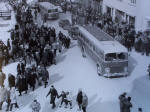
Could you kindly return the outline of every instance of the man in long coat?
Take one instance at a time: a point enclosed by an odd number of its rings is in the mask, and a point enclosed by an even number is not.
[[[55,102],[56,96],[58,99],[59,96],[56,89],[55,89],[53,85],[52,85],[46,97],[47,97],[49,94],[51,98],[50,103],[51,105],[52,103],[52,108],[53,110],[56,106]]]

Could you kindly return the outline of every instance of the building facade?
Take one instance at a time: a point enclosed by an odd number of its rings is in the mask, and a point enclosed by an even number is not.
[[[119,22],[123,22],[121,21],[126,22],[132,24],[135,26],[135,30],[137,31],[141,31],[150,30],[150,0],[103,0],[103,5],[102,12],[105,13],[106,13],[112,16],[113,20],[117,19],[118,21]]]

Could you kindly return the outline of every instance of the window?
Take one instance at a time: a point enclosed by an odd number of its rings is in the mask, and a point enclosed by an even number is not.
[[[136,4],[136,0],[131,0],[132,5],[133,4]]]

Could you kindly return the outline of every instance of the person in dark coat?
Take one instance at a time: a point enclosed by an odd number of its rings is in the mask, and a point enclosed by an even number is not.
[[[45,89],[48,83],[49,77],[49,73],[46,68],[47,67],[44,67],[42,76],[42,80],[44,83],[44,85]]]
[[[51,105],[52,103],[52,108],[53,110],[56,106],[55,102],[56,96],[58,99],[59,96],[57,92],[57,91],[53,85],[52,85],[46,97],[50,95],[51,98],[50,103]]]
[[[15,76],[11,74],[8,74],[8,80],[10,89],[13,87],[15,87]]]
[[[124,102],[126,99],[126,93],[124,93],[119,96],[120,104],[120,112],[124,112]]]
[[[20,74],[17,76],[18,82],[17,80],[17,85],[19,92],[19,96],[21,96],[23,91],[25,91],[26,95],[27,93],[28,88],[27,81],[27,80],[24,74]]]
[[[82,91],[83,90],[79,89],[76,100],[78,104],[79,108],[80,111],[82,107],[82,100],[83,98]]]
[[[31,86],[33,91],[34,91],[36,82],[37,76],[36,72],[32,70],[32,71],[29,75],[28,82],[30,86],[30,88]]]
[[[126,100],[124,102],[124,111],[122,112],[132,112],[130,110],[132,106],[131,99],[131,97],[130,97],[126,98]]]

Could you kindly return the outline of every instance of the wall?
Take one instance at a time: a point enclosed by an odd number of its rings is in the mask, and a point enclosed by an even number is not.
[[[146,19],[150,21],[150,0],[137,0],[139,1],[137,5],[138,5],[137,12],[136,13],[137,15],[136,24],[135,28],[136,26],[136,30],[140,30],[144,31],[145,30],[147,25],[146,22],[147,22]]]
[[[117,9],[123,12],[126,12],[128,15],[133,16],[137,16],[135,14],[137,6],[136,8],[136,5],[130,3],[130,0],[103,0],[103,4],[104,8],[103,6],[103,12],[106,12],[106,6],[110,6],[109,7]]]

